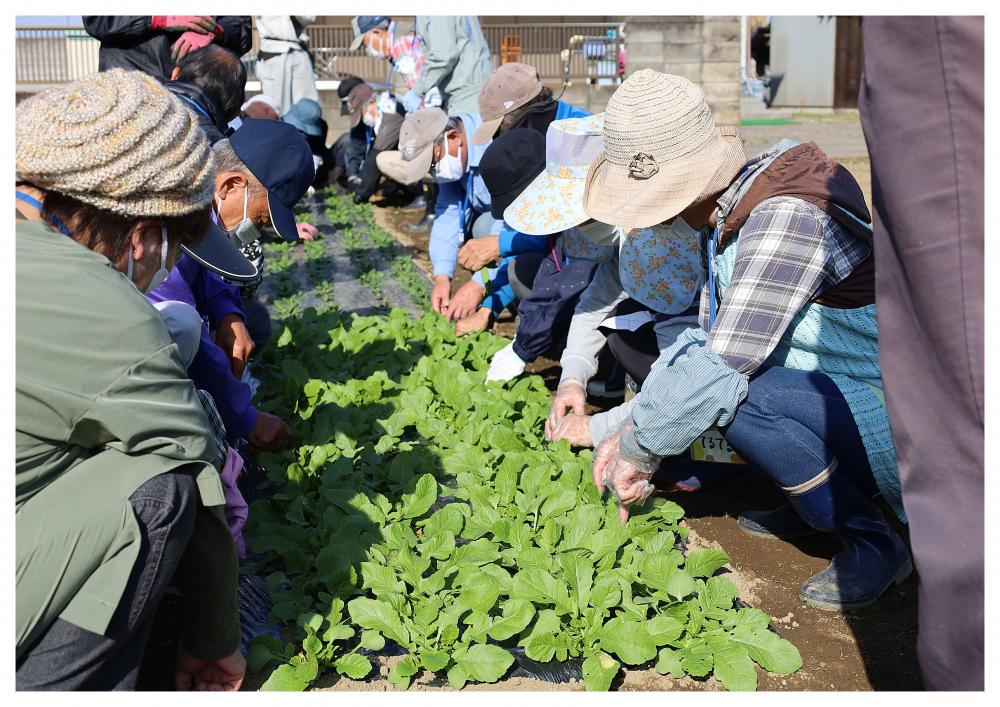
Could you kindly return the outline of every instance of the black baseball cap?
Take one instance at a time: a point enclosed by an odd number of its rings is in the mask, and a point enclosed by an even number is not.
[[[545,137],[537,130],[526,128],[516,128],[505,132],[491,142],[481,158],[479,167],[481,176],[490,193],[491,199],[491,215],[497,219],[502,219],[504,210],[518,197],[545,168],[546,160]]]
[[[303,196],[315,178],[315,169],[311,150],[303,135],[293,126],[285,122],[262,119],[246,119],[240,128],[231,135],[229,139],[234,152],[267,191],[271,225],[281,238],[287,241],[297,241],[298,237],[293,208]]]
[[[337,90],[338,96],[341,102],[341,115],[349,115],[353,112],[347,106],[347,99],[352,89],[356,86],[364,82],[361,78],[352,75],[340,80]]]

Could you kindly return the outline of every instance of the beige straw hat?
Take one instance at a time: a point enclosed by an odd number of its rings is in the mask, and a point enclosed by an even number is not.
[[[670,220],[697,201],[727,188],[748,160],[737,128],[717,129],[701,89],[685,78],[644,69],[630,76],[615,92],[609,102],[604,117],[604,150],[589,167],[583,196],[584,209],[590,217],[602,222],[628,228],[643,228]]]

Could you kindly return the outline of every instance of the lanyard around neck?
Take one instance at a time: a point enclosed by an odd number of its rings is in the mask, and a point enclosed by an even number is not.
[[[714,326],[717,312],[716,295],[716,266],[715,262],[717,245],[718,231],[717,226],[708,237],[707,244],[708,273],[709,307],[709,332]]]
[[[471,195],[473,187],[473,175],[471,169],[468,175],[466,188],[460,212],[460,228],[464,236],[467,219],[466,213],[470,206]]]
[[[41,202],[33,197],[21,191],[15,191],[15,195],[18,200],[25,202],[37,209],[44,218],[50,221],[61,232],[68,237],[72,237],[69,231],[65,226],[58,218],[51,214],[46,213]]]

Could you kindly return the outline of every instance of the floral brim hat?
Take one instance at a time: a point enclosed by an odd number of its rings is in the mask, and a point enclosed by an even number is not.
[[[554,121],[549,125],[546,135],[546,168],[503,212],[504,221],[515,230],[530,235],[546,235],[560,232],[584,222],[590,218],[583,209],[583,196],[588,169],[595,158],[603,152],[603,113],[591,116]]]

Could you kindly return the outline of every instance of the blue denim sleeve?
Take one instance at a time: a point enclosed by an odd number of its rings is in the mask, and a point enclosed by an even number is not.
[[[725,425],[731,422],[737,408],[746,396],[748,388],[748,378],[727,365],[718,354],[705,345],[706,333],[701,328],[692,328],[684,332],[655,362],[632,411],[635,427],[633,432],[622,437],[619,450],[627,461],[631,454],[640,459],[643,450],[662,456],[682,454],[698,436],[714,425]]]
[[[257,411],[251,402],[252,392],[247,384],[235,378],[232,373],[228,356],[215,343],[210,337],[207,327],[203,326],[199,349],[187,372],[197,388],[206,390],[212,397],[226,427],[227,434],[231,437],[244,437],[254,427],[257,417]]]
[[[460,215],[463,193],[463,187],[456,182],[441,183],[435,210],[435,218],[432,226],[429,244],[429,252],[434,276],[443,274],[450,278],[454,276],[457,260],[457,253],[465,235],[461,232]]]
[[[499,252],[501,256],[517,255],[522,253],[531,252],[542,252],[548,249],[548,244],[549,240],[548,236],[534,236],[522,233],[512,230],[502,230],[499,235]]]

